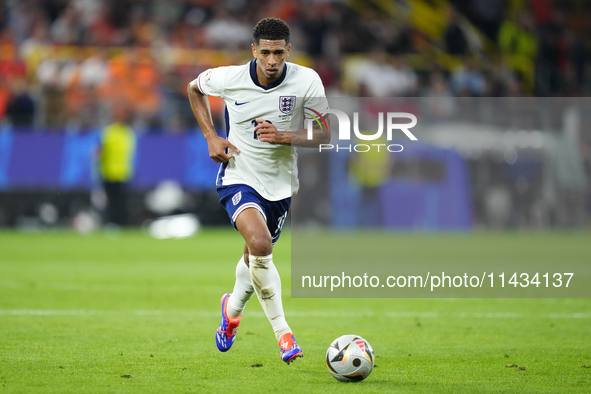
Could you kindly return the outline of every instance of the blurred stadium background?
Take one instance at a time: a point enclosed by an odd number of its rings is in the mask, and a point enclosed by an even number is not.
[[[293,45],[291,61],[314,68],[321,76],[329,97],[373,97],[428,98],[430,120],[420,137],[421,147],[390,166],[378,186],[382,197],[411,205],[402,219],[381,225],[405,229],[528,228],[589,228],[591,207],[591,133],[587,127],[591,113],[589,68],[591,63],[591,3],[581,0],[320,0],[314,1],[194,0],[190,1],[76,0],[0,0],[0,226],[27,229],[76,227],[81,232],[100,227],[105,203],[96,173],[96,150],[101,129],[111,122],[113,103],[128,102],[133,110],[131,124],[139,138],[129,211],[133,226],[169,213],[195,213],[203,225],[227,225],[227,217],[218,203],[214,180],[217,167],[208,157],[206,144],[198,130],[186,96],[186,84],[208,67],[245,63],[252,57],[249,48],[252,28],[261,17],[277,16],[291,24]],[[348,175],[333,165],[308,160],[303,165],[304,187],[312,188],[333,187]],[[433,187],[462,193],[461,221],[452,222],[433,218]],[[328,197],[306,205],[319,215],[300,218],[338,226],[359,225],[354,218],[335,220],[348,207]],[[216,123],[223,131],[223,103],[211,100]],[[328,185],[312,173],[319,168],[330,169]],[[447,210],[443,199],[439,211]]]

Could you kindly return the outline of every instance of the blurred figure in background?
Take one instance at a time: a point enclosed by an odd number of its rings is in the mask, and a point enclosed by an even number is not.
[[[136,136],[134,131],[128,124],[131,113],[131,109],[127,103],[120,101],[115,101],[112,109],[114,122],[102,130],[99,157],[99,165],[100,173],[107,199],[107,215],[106,222],[123,227],[128,223],[127,202],[127,193],[128,185],[133,176],[136,145]]]
[[[384,225],[383,216],[383,212],[380,191],[383,185],[387,183],[391,175],[394,156],[389,153],[385,147],[389,143],[383,136],[373,142],[383,145],[383,149],[370,149],[369,151],[361,153],[355,153],[351,158],[348,164],[350,176],[355,180],[356,184],[360,191],[359,204],[356,221],[357,226],[366,227],[380,227]],[[372,134],[376,132],[367,130],[363,134]],[[365,142],[358,140],[359,145]]]
[[[416,90],[418,82],[415,72],[405,64],[405,59],[399,56],[391,57],[385,52],[384,48],[378,46],[373,49],[371,53],[371,58],[361,64],[355,71],[355,78],[358,85],[358,95],[361,97],[385,97],[396,96],[400,97],[412,95]]]
[[[64,89],[60,81],[60,77],[62,65],[58,58],[56,49],[52,48],[44,59],[40,63],[36,73],[37,80],[41,93],[42,100],[40,104],[41,118],[41,123],[49,128],[60,129],[64,125],[66,116],[64,94]]]
[[[28,86],[26,80],[23,78],[19,78],[12,81],[12,90],[7,103],[6,112],[6,117],[10,120],[12,125],[18,127],[32,127],[35,113],[35,103],[28,90]]]
[[[453,72],[451,81],[451,85],[456,96],[463,97],[480,97],[484,95],[486,86],[486,80],[482,70],[482,65],[477,57],[473,56],[466,59],[464,64]]]
[[[448,24],[445,29],[444,36],[445,47],[447,52],[452,55],[461,56],[467,55],[469,52],[469,44],[467,35],[461,24],[460,16],[453,6],[450,9],[449,19]]]
[[[432,98],[426,101],[426,106],[427,114],[430,120],[441,120],[451,118],[456,110],[456,103],[449,87],[445,76],[441,70],[434,69],[430,75],[430,84],[423,96]]]
[[[533,22],[531,17],[527,12],[522,12],[515,17],[506,19],[500,27],[497,39],[501,55],[506,63],[512,70],[520,75],[520,79],[524,81],[529,91],[534,88],[534,62],[538,49],[538,40],[535,34]]]

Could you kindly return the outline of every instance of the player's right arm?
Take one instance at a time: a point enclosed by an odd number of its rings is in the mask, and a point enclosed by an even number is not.
[[[240,151],[232,144],[227,140],[217,135],[214,127],[208,98],[199,88],[199,81],[199,77],[189,83],[187,88],[188,96],[193,113],[199,124],[206,140],[208,144],[209,153],[210,157],[217,163],[226,162],[234,155],[232,151],[239,153]]]

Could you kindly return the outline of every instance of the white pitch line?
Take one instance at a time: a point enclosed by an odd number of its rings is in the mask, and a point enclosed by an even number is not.
[[[288,312],[288,316],[307,318],[311,317],[318,318],[358,318],[382,316],[389,318],[449,318],[474,319],[519,319],[523,318],[538,319],[591,319],[591,313],[580,312],[570,313],[547,313],[537,314],[513,312],[490,312],[486,313],[478,312],[462,312],[445,313],[433,312],[392,311],[383,313],[343,311],[316,311],[310,310]],[[168,316],[203,317],[219,317],[219,311],[162,310],[96,310],[74,309],[61,310],[53,309],[0,309],[0,316],[141,316]],[[247,311],[245,315],[253,317],[266,317],[262,311]]]

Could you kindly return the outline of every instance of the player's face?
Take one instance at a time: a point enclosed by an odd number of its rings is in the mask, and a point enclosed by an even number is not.
[[[261,39],[258,45],[251,44],[253,55],[257,60],[257,75],[261,85],[266,86],[273,83],[281,76],[285,62],[289,55],[291,44],[286,45],[285,40],[269,40]]]

